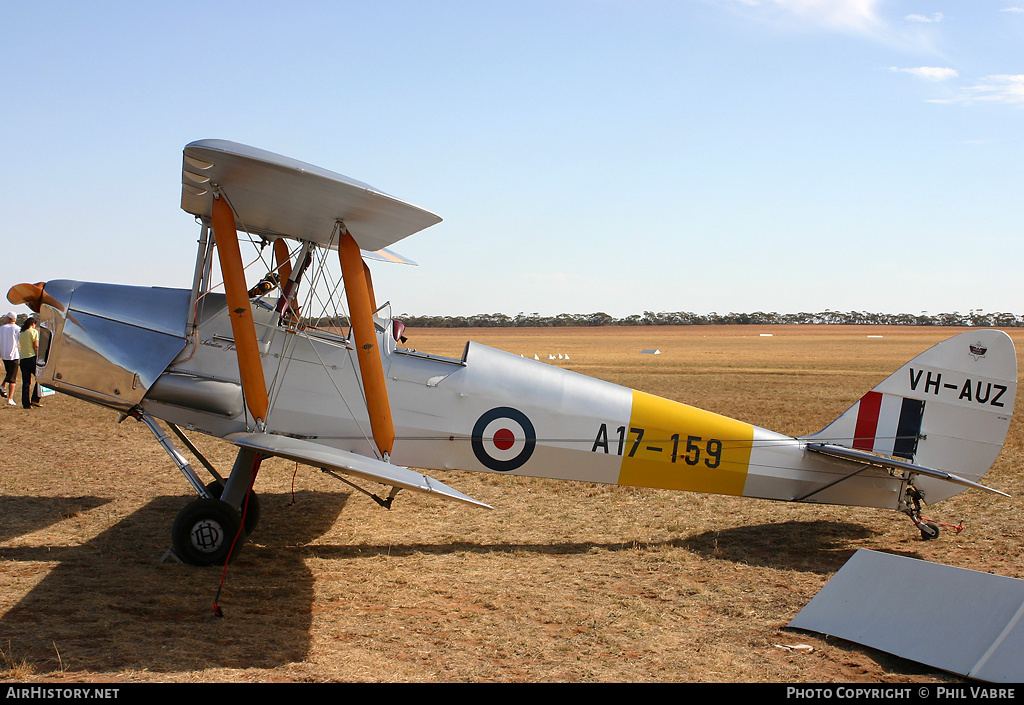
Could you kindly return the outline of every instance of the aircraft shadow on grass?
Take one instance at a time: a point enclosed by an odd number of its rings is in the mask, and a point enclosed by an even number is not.
[[[814,521],[796,521],[756,525],[744,525],[722,530],[713,530],[681,540],[679,544],[703,556],[735,561],[747,564],[825,574],[835,573],[858,549],[856,542],[874,536],[877,532],[860,524],[847,522],[818,520]]]
[[[159,560],[170,542],[167,526],[184,501],[180,496],[160,496],[80,545],[0,547],[0,563],[51,562],[48,572],[17,604],[0,617],[0,642],[9,656],[32,664],[39,672],[65,669],[104,672],[135,670],[175,672],[213,668],[271,668],[308,659],[313,624],[314,576],[303,560],[310,556],[331,560],[413,555],[417,553],[445,554],[470,552],[482,554],[524,551],[540,555],[585,554],[595,549],[614,551],[635,549],[633,542],[471,543],[465,542],[338,545],[319,543],[304,549],[333,526],[347,504],[350,494],[302,491],[295,494],[260,494],[261,509],[269,519],[262,521],[230,568],[220,600],[227,618],[215,619],[212,608],[223,569],[219,566],[201,568]],[[112,501],[104,498],[50,498],[0,497],[0,533],[6,541]],[[677,545],[677,539],[651,545]]]
[[[0,560],[10,563],[33,561],[57,563],[48,574],[0,619],[0,638],[15,660],[24,659],[41,670],[63,668],[104,672],[127,670],[172,671],[247,667],[272,668],[308,658],[314,598],[314,577],[303,560],[310,555],[328,559],[453,552],[500,553],[523,550],[540,554],[584,554],[596,548],[611,551],[635,549],[631,542],[500,543],[483,545],[470,543],[323,545],[301,549],[325,533],[338,519],[349,498],[349,493],[302,492],[291,494],[260,494],[261,505],[275,520],[262,522],[230,569],[221,599],[228,617],[218,621],[212,613],[222,568],[199,568],[158,560],[169,542],[166,526],[182,504],[182,497],[161,496],[84,543],[72,546],[0,547]],[[738,527],[650,545],[680,547],[711,557],[816,572],[836,571],[853,552],[848,543],[874,534],[862,525],[814,521]],[[111,501],[95,497],[64,498],[0,497],[0,538],[8,540]]]
[[[223,667],[271,667],[302,660],[308,655],[313,597],[313,577],[303,561],[310,551],[294,549],[323,535],[336,521],[348,499],[348,493],[296,492],[294,506],[290,494],[260,494],[261,506],[276,518],[261,524],[229,570],[220,600],[229,618],[221,620],[213,617],[213,605],[223,568],[200,568],[159,560],[169,543],[168,522],[182,506],[183,497],[161,496],[84,543],[72,546],[0,547],[0,561],[7,563],[36,561],[57,563],[48,574],[0,619],[0,639],[9,656],[44,671],[60,668],[106,672],[130,669],[169,671]],[[3,497],[0,501],[3,539],[42,528],[23,521],[18,525],[6,519],[34,504],[50,502],[78,511],[100,506],[110,500],[87,498],[68,500]],[[48,514],[60,519],[60,511],[33,513]]]
[[[74,497],[6,496],[0,496],[0,542],[40,530],[56,524],[78,514],[94,509],[112,500],[92,496]]]

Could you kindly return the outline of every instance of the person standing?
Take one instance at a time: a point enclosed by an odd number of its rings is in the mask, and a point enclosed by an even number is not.
[[[14,398],[14,392],[19,364],[20,329],[16,322],[16,313],[10,312],[5,315],[6,322],[0,329],[0,358],[2,358],[5,370],[5,375],[3,383],[3,388],[7,395],[9,405],[16,405]]]
[[[39,341],[39,334],[36,319],[30,317],[25,320],[21,327],[19,347],[21,376],[22,380],[22,404],[24,409],[31,409],[32,405],[39,406],[40,398],[38,386],[33,379],[36,372],[36,364]]]

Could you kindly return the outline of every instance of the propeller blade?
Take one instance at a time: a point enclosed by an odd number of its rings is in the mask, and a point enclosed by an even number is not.
[[[44,291],[44,281],[36,284],[22,283],[12,286],[8,292],[7,299],[10,303],[18,305],[27,305],[34,313],[39,313],[42,305],[45,304],[63,312],[64,307],[55,299]]]

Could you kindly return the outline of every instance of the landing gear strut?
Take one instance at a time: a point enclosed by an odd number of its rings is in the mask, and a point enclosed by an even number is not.
[[[236,555],[240,551],[246,537],[256,529],[260,515],[259,500],[252,487],[263,457],[253,450],[240,449],[227,481],[223,479],[209,462],[175,425],[168,424],[215,479],[207,485],[203,483],[160,426],[139,407],[134,407],[123,418],[131,416],[145,423],[199,496],[179,513],[172,527],[172,553],[183,562],[199,566],[223,563]],[[244,527],[244,535],[239,536],[239,527]]]
[[[247,497],[243,502],[244,527],[246,536],[252,533],[257,527],[260,517],[260,506],[259,499],[255,491],[249,488]],[[214,480],[206,485],[206,492],[213,498],[220,500],[225,486],[218,480]]]

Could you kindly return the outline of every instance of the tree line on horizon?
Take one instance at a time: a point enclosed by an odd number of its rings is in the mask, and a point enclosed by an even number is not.
[[[402,314],[395,317],[409,327],[453,328],[472,327],[589,327],[612,326],[777,324],[864,325],[946,326],[969,327],[1024,327],[1024,316],[1011,313],[985,313],[980,310],[972,310],[965,314],[959,312],[932,314],[925,312],[917,315],[906,313],[891,314],[860,311],[843,312],[827,310],[817,313],[804,312],[781,314],[776,312],[730,313],[655,312],[649,311],[620,318],[601,312],[586,314],[560,314],[553,316],[542,316],[537,313],[525,314],[521,312],[514,316],[498,313],[452,316]]]

